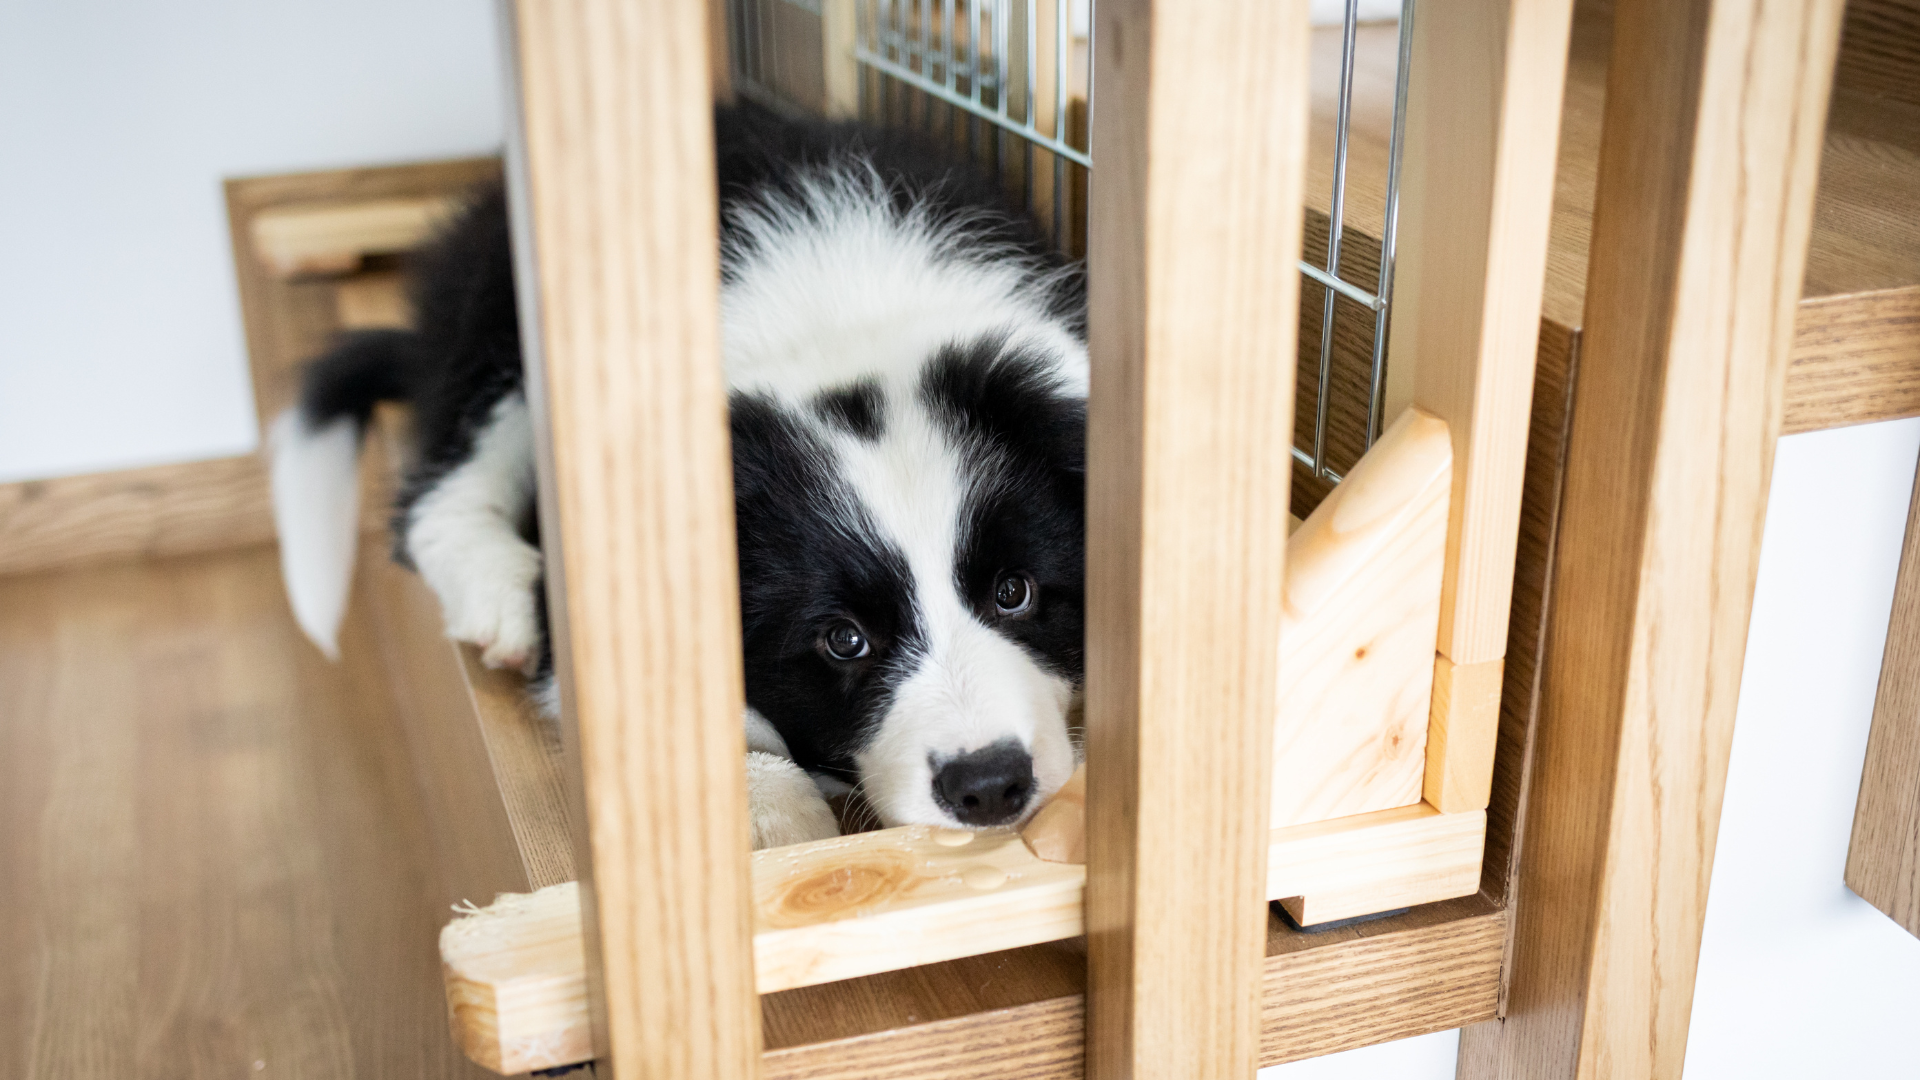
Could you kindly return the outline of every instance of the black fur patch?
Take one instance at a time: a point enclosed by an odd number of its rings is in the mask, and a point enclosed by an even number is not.
[[[947,348],[924,370],[921,389],[923,401],[953,439],[965,448],[976,469],[993,477],[993,483],[975,485],[963,512],[966,519],[956,556],[956,584],[980,620],[1017,642],[1046,667],[1078,685],[1084,674],[1085,401],[1065,395],[1039,359],[1010,349],[996,337]],[[1018,572],[1030,575],[1039,588],[1033,610],[1017,618],[1001,618],[993,601],[999,575]]]
[[[849,518],[859,503],[832,474],[830,454],[798,420],[764,397],[736,394],[730,402],[747,703],[775,726],[802,767],[852,775],[853,755],[891,702],[890,687],[923,647],[924,635],[913,605],[911,575],[903,554],[881,539],[871,522]],[[835,661],[818,647],[826,626],[841,618],[854,618],[870,642],[872,655],[852,662]]]
[[[825,391],[816,396],[813,407],[826,420],[845,431],[870,442],[878,440],[884,432],[884,395],[877,383],[869,378],[841,388]]]

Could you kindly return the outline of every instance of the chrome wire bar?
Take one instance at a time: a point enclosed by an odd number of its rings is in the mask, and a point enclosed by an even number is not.
[[[1058,0],[1054,122],[1050,133],[1040,127],[1037,108],[1038,38],[1037,0],[1025,0],[1024,99],[1017,110],[1009,41],[1014,14],[1012,0],[959,0],[956,12],[946,6],[953,0],[940,0],[941,60],[954,54],[952,35],[957,13],[967,18],[966,61],[952,60],[935,76],[931,63],[930,26],[935,16],[933,0],[877,0],[873,35],[856,35],[855,60],[870,69],[1019,138],[1028,146],[1042,148],[1069,162],[1091,168],[1090,154],[1068,143],[1066,87],[1071,48],[1068,0]],[[1056,162],[1056,208],[1062,205],[1065,192],[1063,165]],[[919,11],[918,36],[908,22],[910,11]],[[1030,150],[1027,182],[1032,188]],[[960,84],[963,74],[967,85],[963,93]]]
[[[1339,279],[1351,113],[1353,76],[1357,47],[1358,0],[1346,0],[1342,39],[1342,53],[1338,102],[1326,272],[1332,279]],[[1314,475],[1320,479],[1326,476],[1326,435],[1330,415],[1333,348],[1336,307],[1336,289],[1328,288],[1324,291],[1315,419],[1313,432],[1312,453]]]

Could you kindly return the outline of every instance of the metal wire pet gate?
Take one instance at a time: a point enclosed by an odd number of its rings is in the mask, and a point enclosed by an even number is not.
[[[1050,229],[1056,248],[1084,256],[1085,191],[1090,169],[1092,0],[731,0],[736,83],[745,95],[782,109],[808,107],[782,88],[795,74],[781,67],[780,36],[795,33],[794,12],[821,17],[824,3],[851,3],[855,20],[853,59],[858,66],[859,114],[874,123],[918,126],[995,170],[1024,207]],[[1299,417],[1294,459],[1311,477],[1332,485],[1343,478],[1332,462],[1329,428],[1336,411],[1336,313],[1342,304],[1357,304],[1372,327],[1364,345],[1364,408],[1356,450],[1363,453],[1383,431],[1386,376],[1414,0],[1400,0],[1393,102],[1377,266],[1367,281],[1367,262],[1350,251],[1348,216],[1349,160],[1361,0],[1344,0],[1325,243],[1297,262],[1306,289],[1319,290],[1317,327],[1304,302],[1301,331],[1301,376],[1314,376],[1312,417]]]

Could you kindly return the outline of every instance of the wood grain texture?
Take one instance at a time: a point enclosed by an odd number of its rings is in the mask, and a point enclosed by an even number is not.
[[[910,826],[754,852],[754,949],[757,990],[763,993],[1077,936],[1084,930],[1085,868],[1075,865],[1042,861],[1011,831],[971,832]]]
[[[591,943],[602,969],[608,1050],[616,1073],[627,1078],[748,1078],[760,1074],[760,1032],[752,963],[739,622],[726,401],[719,355],[717,218],[707,8],[680,0],[552,2],[523,0],[512,18],[520,109],[516,158],[526,169],[518,215],[532,254],[522,260],[521,308],[530,315],[529,371],[542,471],[542,520],[556,620],[568,628],[555,639],[567,717],[575,725],[591,863]]]
[[[1084,1075],[1084,954],[1077,942],[1060,942],[769,994],[762,998],[768,1040],[767,1075],[818,1080],[863,1077],[999,1078]],[[1505,915],[1479,896],[1468,896],[1375,922],[1305,935],[1269,916],[1261,981],[1261,1067],[1475,1022],[1493,1016]],[[536,1069],[583,1060],[588,1050],[585,992],[574,886],[563,885],[454,921],[441,937],[457,1037],[483,1060]]]
[[[1579,335],[1543,318],[1521,517],[1507,655],[1503,663],[1500,720],[1488,806],[1488,841],[1483,859],[1482,894],[1503,907],[1509,902],[1518,870],[1516,841],[1524,825],[1538,709],[1547,613],[1550,606],[1571,407],[1571,393],[1580,345]]]
[[[1261,1067],[1278,1064],[1479,1022],[1491,1017],[1500,975],[1505,918],[1471,898],[1460,906],[1477,914],[1374,936],[1358,936],[1342,945],[1269,958],[1263,978]]]
[[[1920,284],[1902,288],[1806,299],[1800,303],[1791,358],[1787,372],[1782,435],[1920,415]]]
[[[769,1043],[780,1028],[772,1018],[790,996],[813,996],[807,1015],[860,1016],[868,1026],[843,1029],[813,1041],[783,1044],[767,1053],[768,1076],[795,1080],[879,1080],[912,1075],[917,1080],[1080,1080],[1084,1076],[1085,998],[1077,964],[1060,963],[1061,952],[1019,951],[769,997]],[[1270,915],[1267,922],[1267,954],[1261,965],[1260,1067],[1483,1021],[1493,1017],[1505,915],[1475,896],[1371,923],[1315,934],[1294,932]],[[1036,969],[1056,972],[1051,978],[1031,979]],[[828,994],[837,1008],[820,1007]]]
[[[1234,0],[1196,7],[1123,0],[1096,6],[1093,157],[1105,164],[1091,192],[1089,334],[1092,377],[1089,416],[1087,682],[1089,1020],[1088,1071],[1092,1077],[1245,1077],[1256,1061],[1258,941],[1279,639],[1279,605],[1287,521],[1293,342],[1299,275],[1284,254],[1298,250],[1306,110],[1307,21],[1304,3]]]
[[[138,1076],[485,1077],[449,1042],[431,939],[446,909],[432,899],[429,847],[406,756],[364,618],[350,614],[343,627],[341,663],[329,665],[304,639],[288,614],[272,547],[0,579],[0,845],[0,1073],[35,1080],[121,1080]]]
[[[1847,886],[1911,933],[1920,937],[1920,494],[1911,503],[1845,871]]]
[[[1281,631],[1285,652],[1280,665],[1270,823],[1275,829],[1419,803],[1422,797],[1435,639],[1445,561],[1452,444],[1446,423],[1417,409],[1408,409],[1287,541]]]
[[[225,183],[228,222],[256,407],[262,429],[294,399],[299,365],[321,352],[340,328],[335,283],[326,279],[287,281],[274,274],[255,252],[252,225],[256,216],[281,207],[361,204],[376,200],[456,197],[479,184],[500,178],[498,158],[476,158],[425,163],[229,179]]]
[[[1456,0],[1415,21],[1389,368],[1417,404],[1449,424],[1454,442],[1453,486],[1438,651],[1463,666],[1498,659],[1504,647],[1553,191],[1552,183],[1573,0]],[[1389,417],[1403,404],[1389,395]]]
[[[1498,737],[1500,704],[1504,683],[1504,658],[1463,666],[1454,664],[1443,655],[1437,655],[1432,670],[1432,706],[1427,726],[1423,798],[1445,814],[1486,808],[1490,797],[1494,755]]]
[[[1920,107],[1920,7],[1908,0],[1849,0],[1844,18],[1841,50],[1835,73],[1835,90],[1894,100],[1910,106]]]
[[[1469,895],[1478,889],[1485,832],[1484,811],[1443,814],[1425,803],[1275,830],[1270,835],[1266,896],[1281,903],[1299,924],[1306,926]]]
[[[1463,1077],[1680,1076],[1774,441],[1808,234],[1841,4],[1834,0],[1763,4],[1732,0],[1679,4],[1624,0],[1618,5],[1597,190],[1592,256],[1533,776],[1515,914],[1517,921],[1507,1022],[1462,1048]]]
[[[257,457],[251,455],[112,472],[0,484],[0,575],[76,566],[91,562],[158,557],[228,549],[271,541],[275,534],[269,503],[266,471]]]

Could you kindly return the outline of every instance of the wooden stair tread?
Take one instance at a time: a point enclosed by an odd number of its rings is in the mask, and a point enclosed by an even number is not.
[[[1856,19],[1849,21],[1830,115],[1803,294],[1808,299],[1920,286],[1920,102],[1889,94],[1885,86],[1899,84],[1892,75],[1862,76],[1866,59],[1886,52],[1872,33],[1878,24]],[[1581,325],[1611,27],[1608,14],[1584,3],[1576,11],[1568,69],[1543,315],[1571,329]],[[1374,24],[1358,28],[1345,212],[1346,225],[1377,241],[1384,217],[1384,191],[1398,25]],[[1329,213],[1338,76],[1339,29],[1315,30],[1311,138],[1306,192],[1308,209]]]

